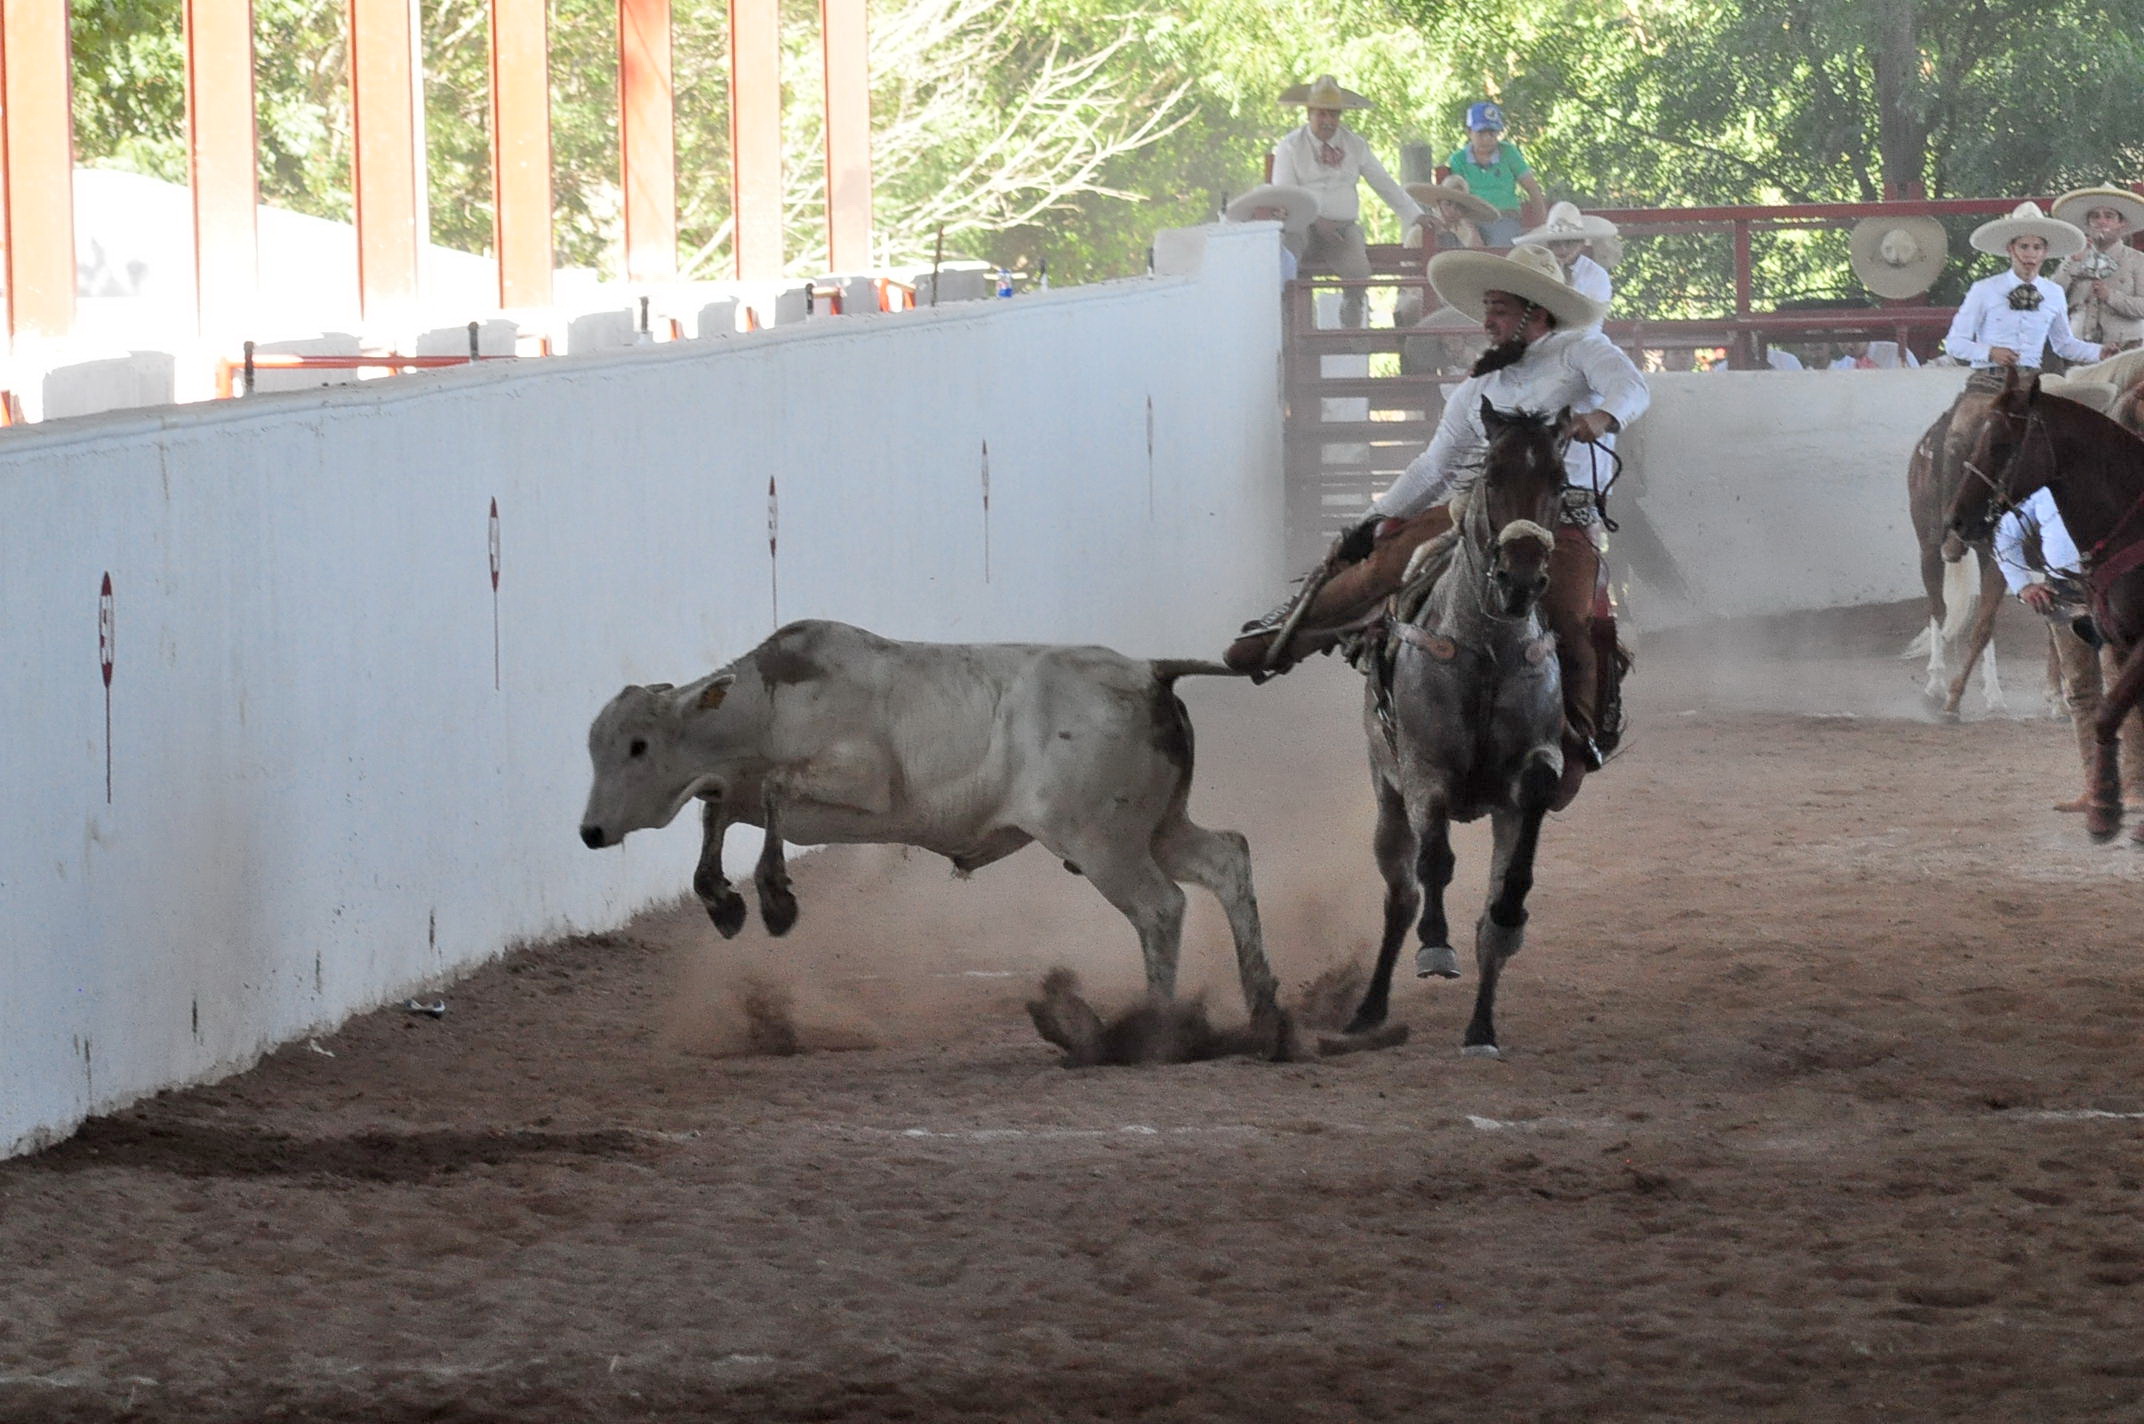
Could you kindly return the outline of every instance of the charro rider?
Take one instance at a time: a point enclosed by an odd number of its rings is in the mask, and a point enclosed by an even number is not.
[[[2019,203],[2009,216],[1980,225],[1971,236],[1971,245],[1978,251],[2009,258],[2010,270],[1973,283],[1955,316],[1944,342],[1946,352],[1976,368],[1967,381],[1967,392],[1995,392],[2002,388],[2005,366],[2038,371],[2046,345],[2065,361],[2096,362],[2107,353],[2100,344],[2079,339],[2070,329],[2062,288],[2039,272],[2048,257],[2068,258],[2086,247],[2085,235],[2073,225],[2044,215],[2034,202]]]
[[[1543,225],[1518,237],[1517,242],[1545,245],[1558,259],[1571,286],[1608,308],[1613,301],[1613,284],[1607,272],[1621,259],[1622,245],[1617,226],[1605,218],[1584,213],[1574,204],[1560,200],[1551,207]]]
[[[1368,621],[1384,598],[1397,589],[1414,549],[1452,525],[1447,503],[1477,479],[1488,443],[1479,412],[1484,396],[1497,408],[1548,415],[1572,410],[1568,428],[1574,442],[1592,443],[1634,421],[1650,401],[1645,382],[1629,358],[1600,332],[1601,306],[1569,285],[1556,258],[1545,248],[1524,244],[1506,255],[1474,251],[1439,252],[1429,263],[1428,279],[1446,302],[1479,322],[1492,344],[1449,397],[1430,445],[1335,545],[1331,562],[1341,566],[1314,595],[1278,665],[1332,644],[1341,634]],[[1566,783],[1559,803],[1575,793],[1577,777],[1598,766],[1620,732],[1616,717],[1597,722],[1603,656],[1614,658],[1614,624],[1604,596],[1594,496],[1587,490],[1567,496],[1565,518],[1557,537],[1543,613],[1557,638],[1566,712]],[[1253,671],[1265,666],[1285,609],[1248,624],[1224,657],[1232,667]]]
[[[2082,228],[2090,245],[2073,260],[2065,260],[2055,280],[2065,289],[2069,323],[2078,337],[2113,347],[2135,345],[2144,335],[2144,253],[2128,245],[2124,238],[2144,224],[2144,198],[2127,189],[2107,185],[2074,190],[2059,197],[2051,207],[2052,216]]]
[[[1282,138],[1272,150],[1271,183],[1310,190],[1317,198],[1319,212],[1303,235],[1283,237],[1302,264],[1328,264],[1343,278],[1368,278],[1370,267],[1360,216],[1359,184],[1366,181],[1400,218],[1403,237],[1422,217],[1422,211],[1371,152],[1364,138],[1341,125],[1341,112],[1372,107],[1368,98],[1339,86],[1333,76],[1325,75],[1282,92],[1280,103],[1306,107],[1306,123]],[[1358,287],[1343,292],[1340,315],[1343,326],[1360,327],[1365,293]]]

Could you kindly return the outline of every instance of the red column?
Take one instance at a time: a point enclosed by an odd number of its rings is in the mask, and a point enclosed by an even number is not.
[[[252,0],[186,0],[184,13],[190,186],[193,207],[198,328],[203,337],[226,338],[240,334],[252,318],[258,282],[258,201]]]
[[[731,144],[734,180],[734,248],[738,278],[770,278],[780,276],[783,262],[781,192],[779,0],[730,0]]]
[[[867,0],[821,0],[825,90],[827,201],[829,270],[839,273],[859,272],[870,268],[872,233],[872,182]]]
[[[671,0],[619,0],[619,98],[626,274],[631,281],[667,281],[676,275],[676,172],[671,47]]]
[[[541,307],[550,304],[553,261],[551,157],[548,68],[548,32],[545,0],[491,0],[491,95],[494,245],[499,272],[499,302],[503,308]]]
[[[0,0],[0,191],[0,221],[4,221],[8,327],[10,335],[65,336],[73,327],[75,308],[69,7],[65,0]]]
[[[361,307],[367,319],[392,319],[412,306],[418,291],[418,255],[416,163],[410,0],[349,0],[355,198]]]

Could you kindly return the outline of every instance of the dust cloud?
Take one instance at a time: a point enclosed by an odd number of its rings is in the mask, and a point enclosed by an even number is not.
[[[792,860],[800,921],[785,939],[770,938],[754,912],[738,938],[723,941],[693,902],[643,917],[627,933],[673,954],[677,983],[661,1020],[661,1041],[684,1054],[726,1056],[952,1044],[1026,1024],[1026,1008],[1051,970],[1068,970],[1105,1020],[1137,1002],[1144,980],[1133,930],[1088,883],[1036,846],[962,879],[938,856],[898,846],[830,846]],[[1268,953],[1299,1024],[1335,1028],[1361,980],[1335,991],[1336,978],[1372,960],[1384,892],[1370,853],[1374,818],[1363,746],[1360,677],[1336,658],[1319,658],[1260,688],[1237,680],[1187,679],[1179,684],[1197,732],[1192,818],[1249,837]],[[1897,656],[1922,624],[1919,604],[1899,604],[1633,633],[1639,665],[1626,687],[1632,722],[1622,755],[1639,759],[1663,718],[1742,712],[1927,721],[1919,693],[1925,662]],[[1178,988],[1225,1028],[1245,1021],[1227,923],[1210,895],[1191,886]],[[2007,608],[1996,639],[2013,716],[2040,712],[2041,636],[2035,619]],[[1447,904],[1463,959],[1486,884],[1487,826],[1455,827],[1458,870]],[[1415,990],[1403,971],[1394,1016]],[[748,877],[746,857],[732,848],[731,874]],[[1983,716],[1977,684],[1965,712]],[[1583,794],[1570,816],[1591,815]]]

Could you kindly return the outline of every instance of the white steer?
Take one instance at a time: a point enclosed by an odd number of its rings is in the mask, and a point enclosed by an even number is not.
[[[1173,996],[1185,899],[1177,881],[1206,886],[1224,906],[1234,938],[1242,989],[1255,1021],[1277,1027],[1276,982],[1266,959],[1244,837],[1199,827],[1184,812],[1193,772],[1192,728],[1172,682],[1184,674],[1228,672],[1217,664],[1132,659],[1101,647],[908,643],[831,621],[787,625],[740,659],[693,684],[627,686],[596,716],[588,736],[594,779],[580,834],[591,849],[613,845],[635,830],[665,826],[695,797],[703,801],[704,840],[693,886],[720,932],[734,935],[746,911],[721,870],[722,834],[732,822],[763,827],[766,845],[755,875],[765,927],[778,936],[793,926],[797,910],[781,855],[784,837],[800,843],[898,843],[942,853],[964,874],[1037,841],[1096,886],[1138,931],[1151,996]]]

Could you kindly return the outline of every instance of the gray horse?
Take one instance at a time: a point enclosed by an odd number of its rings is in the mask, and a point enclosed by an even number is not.
[[[1563,478],[1565,412],[1552,419],[1497,411],[1484,400],[1481,414],[1489,443],[1483,473],[1450,532],[1424,549],[1419,580],[1435,579],[1413,619],[1387,616],[1389,674],[1370,678],[1365,717],[1378,817],[1374,850],[1387,886],[1383,936],[1372,980],[1349,1028],[1360,1033],[1384,1023],[1398,950],[1419,908],[1418,975],[1457,978],[1458,960],[1449,938],[1443,899],[1454,869],[1449,823],[1490,815],[1495,839],[1491,894],[1475,932],[1479,988],[1462,1050],[1473,1057],[1498,1055],[1492,1008],[1501,965],[1522,945],[1539,831],[1562,776],[1562,703],[1555,645],[1539,617]]]

